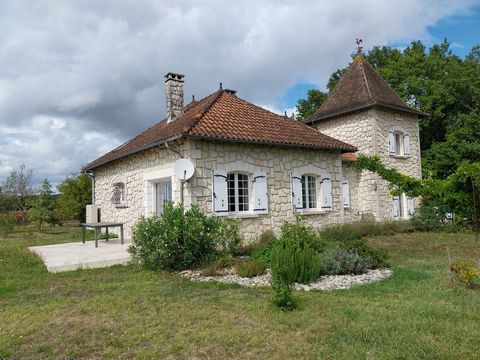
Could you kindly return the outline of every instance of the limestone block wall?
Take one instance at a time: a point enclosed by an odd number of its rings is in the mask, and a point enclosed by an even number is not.
[[[292,205],[291,181],[290,176],[292,171],[301,174],[311,173],[320,175],[330,174],[332,178],[333,211],[327,212],[313,211],[304,217],[307,222],[318,228],[328,224],[343,223],[343,200],[341,192],[342,166],[339,153],[335,153],[299,148],[252,145],[248,144],[211,142],[196,140],[190,143],[190,153],[195,162],[196,168],[195,174],[188,185],[192,203],[197,203],[204,212],[212,214],[212,170],[220,170],[228,172],[238,171],[252,174],[258,171],[264,171],[267,175],[268,199],[269,209],[268,214],[261,215],[257,214],[240,217],[242,230],[247,241],[253,239],[266,230],[272,230],[277,234],[284,220],[293,220],[295,216]]]
[[[125,234],[127,238],[131,237],[131,228],[139,217],[146,215],[146,180],[145,176],[157,172],[163,172],[173,175],[173,163],[180,157],[172,151],[168,151],[163,147],[157,147],[110,163],[95,169],[94,173],[95,179],[95,203],[100,209],[102,221],[113,222],[123,222]],[[118,207],[112,203],[113,184],[117,182],[124,182],[126,186],[126,207]],[[179,200],[179,181],[172,175],[172,195],[174,200]],[[170,145],[183,152],[186,147],[185,142],[178,142]]]

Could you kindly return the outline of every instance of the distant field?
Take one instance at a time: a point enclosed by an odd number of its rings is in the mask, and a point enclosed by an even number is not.
[[[369,238],[371,245],[388,249],[395,272],[391,277],[383,281],[346,290],[327,292],[295,293],[300,302],[300,309],[293,312],[281,312],[271,305],[272,290],[190,282],[172,274],[138,270],[132,266],[49,274],[39,259],[28,251],[27,246],[80,240],[80,229],[64,227],[49,230],[43,234],[18,231],[7,240],[0,240],[0,358],[143,358],[294,359],[478,359],[480,352],[480,292],[451,286],[445,247],[449,246],[454,258],[480,260],[480,245],[471,234],[448,234],[418,233]]]

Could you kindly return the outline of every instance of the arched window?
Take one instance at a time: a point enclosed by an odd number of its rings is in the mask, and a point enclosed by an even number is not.
[[[242,173],[234,172],[227,174],[227,181],[228,203],[228,212],[249,212],[249,175]]]

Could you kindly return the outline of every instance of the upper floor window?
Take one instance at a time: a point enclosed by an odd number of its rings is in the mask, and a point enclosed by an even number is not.
[[[125,206],[126,206],[126,190],[125,183],[121,182],[118,182],[113,184],[113,188],[112,203],[118,207]]]
[[[394,131],[391,127],[389,130],[389,152],[390,156],[410,156],[410,138],[409,134],[398,131]]]
[[[248,175],[241,173],[228,173],[227,176],[228,207],[229,212],[245,212],[249,211],[249,179]]]

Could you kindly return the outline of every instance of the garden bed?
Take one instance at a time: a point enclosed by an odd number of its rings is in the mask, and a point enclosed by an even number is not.
[[[355,275],[324,275],[320,277],[314,282],[307,284],[294,283],[293,288],[296,290],[310,291],[311,290],[328,290],[347,289],[353,286],[370,283],[384,279],[390,276],[394,272],[390,269],[386,268],[370,270],[363,274]],[[187,270],[180,272],[180,276],[191,279],[193,281],[207,282],[210,281],[216,281],[229,284],[237,284],[248,287],[265,286],[270,286],[271,276],[269,268],[264,275],[249,278],[245,277],[240,277],[236,272],[235,267],[230,267],[219,270],[217,276],[202,276],[201,271]]]

